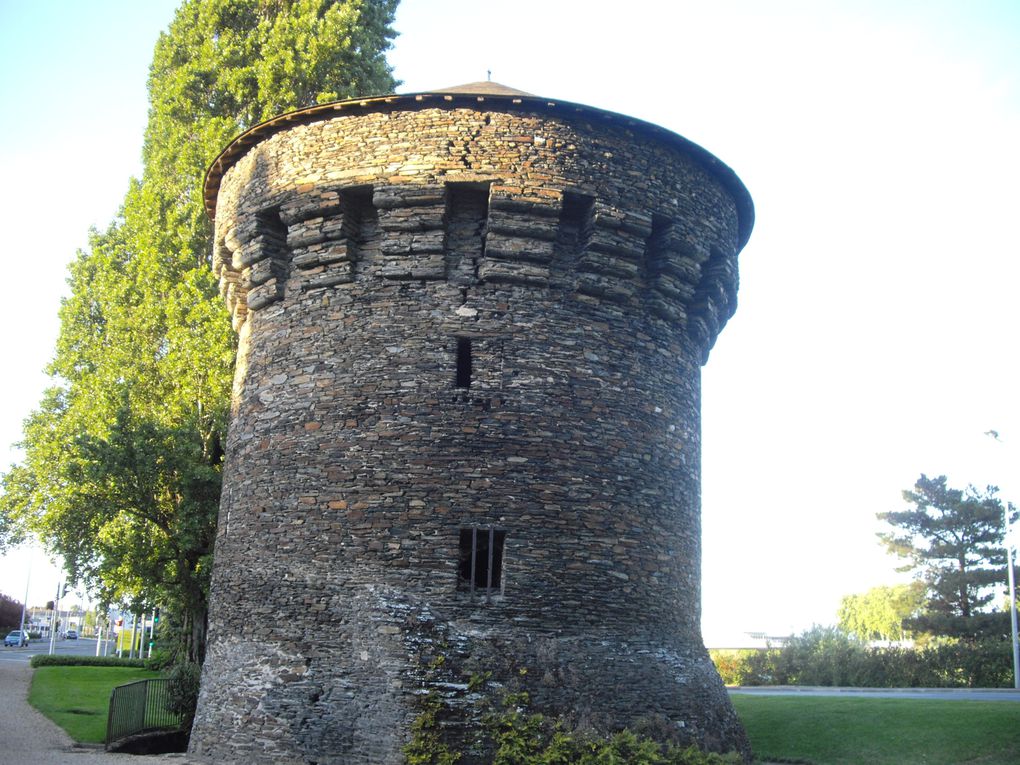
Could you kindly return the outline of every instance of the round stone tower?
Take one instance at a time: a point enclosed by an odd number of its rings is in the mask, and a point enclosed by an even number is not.
[[[425,704],[433,706],[443,739],[482,758],[471,738],[481,715],[506,689],[527,691],[532,710],[565,715],[571,725],[606,730],[629,726],[713,749],[747,751],[747,742],[700,636],[700,365],[735,307],[738,253],[749,237],[754,215],[748,192],[731,170],[697,145],[652,124],[582,105],[539,98],[487,82],[444,91],[349,100],[290,113],[250,129],[227,148],[208,173],[205,199],[216,229],[214,262],[239,335],[238,363],[213,575],[209,641],[191,753],[229,762],[397,763]]]

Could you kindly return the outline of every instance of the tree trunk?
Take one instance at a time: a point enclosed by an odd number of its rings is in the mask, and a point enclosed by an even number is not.
[[[960,594],[960,604],[961,616],[969,618],[971,614],[968,589],[965,578],[966,572],[966,562],[965,558],[961,556],[958,560],[958,569],[961,575],[961,583],[959,588]]]

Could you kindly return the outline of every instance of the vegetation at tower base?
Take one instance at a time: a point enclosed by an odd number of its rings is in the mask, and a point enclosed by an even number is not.
[[[532,673],[509,656],[504,658],[508,671],[469,672],[477,657],[462,657],[467,663],[459,663],[450,645],[439,639],[418,661],[422,686],[416,702],[417,713],[410,725],[410,739],[402,748],[404,765],[450,765],[474,763],[489,765],[598,765],[603,762],[624,765],[734,765],[745,762],[744,752],[734,751],[724,753],[706,752],[685,741],[683,730],[652,714],[637,719],[633,729],[604,729],[575,714],[548,715],[538,710],[523,682]],[[472,722],[468,727],[450,725],[466,711]]]
[[[177,653],[194,661],[203,659],[209,579],[235,344],[209,264],[211,232],[202,204],[202,179],[210,162],[229,139],[267,115],[340,97],[391,91],[395,84],[383,56],[391,41],[395,0],[186,0],[156,45],[149,81],[150,107],[141,179],[131,181],[119,218],[104,231],[92,231],[88,246],[69,267],[70,296],[62,304],[60,335],[50,368],[53,384],[24,425],[24,460],[4,475],[0,514],[0,546],[17,541],[28,529],[64,559],[70,579],[82,582],[104,601],[129,604],[139,610],[160,603],[173,619]]]
[[[180,726],[183,731],[190,731],[196,710],[200,679],[200,666],[193,662],[176,663],[171,670],[168,678],[167,699],[167,709],[171,714],[178,715],[181,721]]]
[[[912,490],[903,491],[904,500],[913,506],[909,510],[879,513],[877,517],[893,526],[895,530],[879,534],[879,538],[889,551],[910,561],[899,570],[910,571],[925,585],[927,595],[923,614],[905,620],[904,626],[918,633],[974,640],[984,637],[1004,639],[1010,632],[1008,609],[990,610],[1007,583],[1004,508],[993,486],[980,491],[971,486],[964,490],[949,488],[945,476],[930,478],[922,474]],[[1016,509],[1010,506],[1010,522],[1015,523],[1018,516]],[[1007,593],[1007,602],[1015,601],[1015,593]]]
[[[436,694],[429,694],[421,700],[421,711],[412,724],[412,737],[403,750],[407,765],[453,765],[483,753],[484,761],[492,765],[602,765],[609,762],[624,765],[737,765],[745,760],[738,751],[722,754],[702,751],[693,745],[683,745],[644,735],[625,729],[608,736],[589,730],[572,729],[562,718],[552,718],[531,710],[527,692],[512,692],[504,690],[491,692],[481,704],[485,710],[481,723],[467,749],[458,751],[443,742],[440,720],[444,706]],[[491,695],[499,695],[494,702]]]

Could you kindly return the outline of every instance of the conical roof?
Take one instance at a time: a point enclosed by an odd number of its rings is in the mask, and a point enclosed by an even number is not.
[[[523,91],[492,81],[479,81],[461,85],[429,91],[435,93],[442,93],[472,95],[493,95],[514,96],[535,97],[535,94],[530,93]]]

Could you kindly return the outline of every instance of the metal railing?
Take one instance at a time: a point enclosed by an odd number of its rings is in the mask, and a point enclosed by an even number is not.
[[[119,739],[136,734],[160,730],[172,730],[178,728],[181,722],[180,716],[172,713],[168,709],[168,679],[149,679],[134,682],[113,688],[110,699],[106,739],[106,746]]]

